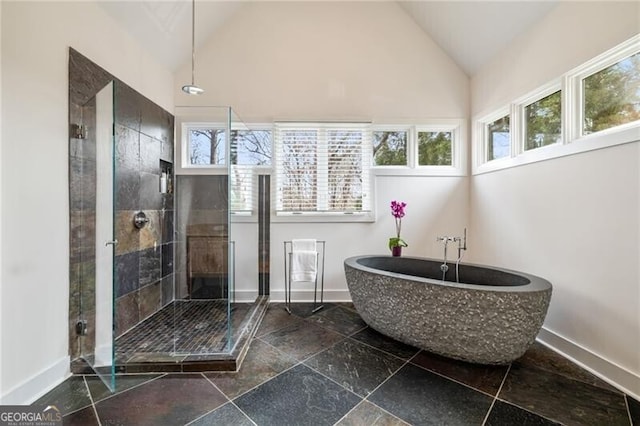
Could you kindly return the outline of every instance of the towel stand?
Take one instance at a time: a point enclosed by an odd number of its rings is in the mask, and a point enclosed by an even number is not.
[[[324,307],[323,302],[324,278],[326,243],[324,240],[316,240],[316,250],[321,257],[321,266],[317,271],[314,286],[314,299],[312,312],[315,313]],[[292,282],[291,277],[291,268],[293,245],[292,241],[284,241],[284,255],[285,289],[285,310],[291,315],[291,286]],[[320,296],[320,304],[318,305],[317,300],[318,278],[320,274],[320,285],[321,289]],[[318,245],[321,245],[321,252],[317,250]]]

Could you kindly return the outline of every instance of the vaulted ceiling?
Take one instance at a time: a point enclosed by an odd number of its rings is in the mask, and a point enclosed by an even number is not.
[[[538,21],[557,4],[557,0],[529,1],[397,1],[401,8],[470,76],[516,37]],[[191,0],[169,1],[146,0],[120,1],[104,1],[97,1],[119,24],[141,43],[158,61],[173,71],[190,59],[191,45]],[[241,1],[197,0],[196,5],[196,46],[202,45],[222,25],[248,4]]]

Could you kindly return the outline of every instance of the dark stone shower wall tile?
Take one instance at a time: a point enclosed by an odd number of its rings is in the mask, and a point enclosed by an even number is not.
[[[141,321],[158,311],[161,307],[162,296],[161,281],[155,283],[147,286],[140,289],[139,296],[139,319]]]
[[[143,228],[139,230],[140,240],[140,250],[142,250],[160,245],[161,239],[161,232],[162,232],[160,220],[160,211],[154,210],[145,210],[145,213],[149,221]]]
[[[69,164],[69,188],[70,210],[95,210],[96,196],[96,165],[94,161],[84,159],[75,157],[70,157]]]
[[[119,255],[140,250],[140,231],[135,228],[133,220],[136,210],[122,210],[120,211],[116,211],[116,215],[115,231],[118,242],[116,246],[116,254]]]
[[[119,81],[117,81],[115,85],[115,97],[114,101],[115,105],[115,118],[116,124],[127,127],[137,132],[140,130],[141,116],[141,103],[143,96],[127,85]]]
[[[170,274],[162,278],[161,282],[162,290],[162,301],[161,303],[163,307],[174,300],[174,293],[173,282],[174,274]]]
[[[78,316],[70,316],[68,321],[69,331],[68,339],[69,343],[69,355],[71,360],[78,358],[81,354],[80,349],[80,339],[76,332],[76,324],[78,320]]]
[[[71,48],[69,50],[69,102],[73,104],[82,105],[91,99],[101,89],[107,84],[115,78],[112,75],[75,50]]]
[[[80,281],[80,294],[79,292],[81,306],[83,310],[89,309],[94,310],[96,301],[95,293],[96,273],[96,266],[94,260],[89,260],[80,264],[80,273],[79,277]]]
[[[162,232],[161,239],[163,244],[169,243],[174,241],[174,210],[165,210],[161,211],[162,225]]]
[[[140,200],[139,207],[142,210],[161,210],[163,206],[162,194],[160,192],[160,175],[141,172],[140,175],[140,189],[139,196]]]
[[[80,295],[81,267],[81,263],[71,263],[70,266],[69,305],[69,318],[77,318],[80,313]]]
[[[140,287],[156,282],[161,279],[162,265],[162,254],[161,245],[143,250],[139,252],[140,262],[139,277]]]
[[[120,125],[116,125],[115,130],[115,149],[116,171],[122,168],[126,168],[132,170],[139,170],[140,166],[140,137],[139,133],[127,127]]]
[[[159,161],[161,157],[162,143],[158,140],[141,133],[140,136],[140,171],[153,174],[160,174],[160,165]]]
[[[161,142],[168,142],[172,136],[173,132],[172,123],[172,115],[146,98],[142,98],[141,101],[142,112],[141,129],[141,133],[156,139]]]
[[[173,243],[171,243],[162,245],[162,278],[172,273],[174,269],[173,266]]]
[[[116,168],[116,191],[116,200],[114,208],[117,210],[137,210],[139,206],[140,180],[140,175],[138,171],[126,167]]]
[[[95,258],[95,212],[89,211],[70,211],[70,241],[71,247],[70,254],[72,263],[77,263]]]
[[[95,349],[95,336],[96,332],[95,327],[96,319],[95,306],[93,306],[91,310],[85,310],[82,315],[82,319],[86,321],[86,334],[80,340],[80,350],[82,355],[94,355]]]
[[[137,291],[128,294],[117,299],[115,305],[115,332],[117,338],[139,322],[139,312],[138,299],[139,295]]]
[[[120,255],[115,256],[116,281],[116,297],[120,297],[132,292],[136,291],[139,287],[140,259],[140,255],[138,251]]]

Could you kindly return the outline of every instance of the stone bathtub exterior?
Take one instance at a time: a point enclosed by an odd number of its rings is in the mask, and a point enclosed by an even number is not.
[[[522,356],[534,341],[544,321],[551,297],[552,287],[548,281],[528,274],[502,269],[461,263],[459,271],[460,283],[456,283],[455,264],[449,263],[450,268],[443,282],[441,268],[442,260],[410,257],[360,256],[348,258],[344,262],[347,284],[356,309],[366,323],[377,331],[402,342],[445,356],[469,362],[484,364],[506,364]]]

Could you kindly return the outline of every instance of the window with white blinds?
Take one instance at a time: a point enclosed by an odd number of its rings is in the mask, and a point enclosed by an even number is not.
[[[275,127],[275,136],[276,211],[280,214],[351,214],[366,213],[371,210],[371,197],[370,172],[372,153],[371,132],[368,125],[358,124],[278,123]]]

